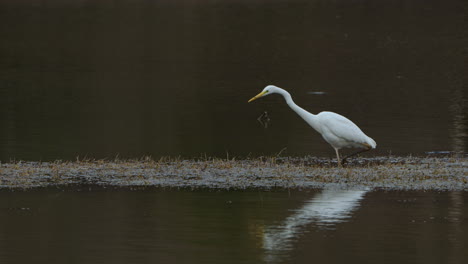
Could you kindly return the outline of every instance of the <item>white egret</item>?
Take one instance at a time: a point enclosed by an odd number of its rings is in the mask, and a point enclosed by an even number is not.
[[[289,107],[293,110],[309,124],[313,128],[322,135],[325,141],[329,143],[335,150],[339,167],[341,164],[339,150],[343,148],[359,148],[359,151],[347,156],[343,159],[343,163],[348,157],[376,148],[376,142],[371,138],[364,134],[361,129],[350,120],[343,116],[333,112],[325,111],[321,112],[316,115],[308,112],[294,103],[290,94],[285,90],[273,85],[268,85],[263,90],[263,91],[248,101],[251,102],[261,97],[274,93],[282,95]]]

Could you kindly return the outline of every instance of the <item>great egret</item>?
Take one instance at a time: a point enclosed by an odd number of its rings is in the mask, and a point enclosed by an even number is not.
[[[343,116],[333,112],[325,111],[321,112],[316,115],[308,112],[294,103],[290,94],[285,90],[273,85],[268,85],[257,95],[249,100],[249,103],[261,97],[274,93],[282,95],[291,109],[293,110],[309,124],[313,128],[322,135],[325,141],[329,143],[335,150],[339,167],[341,163],[339,152],[340,148],[359,148],[359,151],[347,156],[343,159],[343,163],[348,157],[376,148],[376,142],[371,138],[364,134],[361,129],[350,120]]]

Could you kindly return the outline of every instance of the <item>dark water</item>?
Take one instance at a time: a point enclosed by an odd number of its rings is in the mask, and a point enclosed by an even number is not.
[[[298,104],[314,113],[326,110],[338,112],[350,118],[378,142],[378,150],[368,155],[402,154],[423,154],[428,151],[467,151],[466,34],[466,1],[365,1],[286,1],[208,0],[194,1],[138,0],[102,1],[68,0],[3,0],[0,4],[0,160],[21,159],[31,160],[72,159],[85,156],[99,158],[109,157],[176,156],[238,156],[276,154],[286,147],[285,155],[303,155],[334,156],[333,151],[319,136],[288,108],[279,96],[271,96],[247,105],[247,100],[256,94],[267,84],[275,84],[290,91]],[[272,122],[267,130],[255,120],[265,110],[269,112]]]
[[[283,150],[282,155],[334,156],[333,150],[309,127],[287,107],[279,96],[271,96],[247,105],[247,100],[258,93],[266,84],[275,84],[290,91],[297,104],[314,113],[326,110],[338,112],[350,118],[378,143],[378,149],[366,155],[407,154],[423,155],[429,151],[468,151],[468,126],[466,1],[295,0],[291,1],[271,0],[95,0],[1,0],[0,5],[0,162],[16,159],[35,160],[74,159],[78,156],[96,158],[159,156],[197,157],[201,155],[240,157],[275,154]],[[48,189],[25,192],[0,191],[0,263],[382,263],[467,263],[468,194],[464,192],[443,192],[293,191],[263,192],[164,191],[159,189],[135,191],[122,190],[64,191]],[[267,110],[272,121],[266,130],[256,118]]]
[[[0,263],[312,263],[466,263],[468,256],[466,249],[468,241],[468,192],[375,192],[343,190],[261,192],[257,191],[229,192],[189,191],[167,191],[155,189],[146,191],[110,190],[79,191],[41,190],[26,192],[14,192],[4,191],[0,193]]]

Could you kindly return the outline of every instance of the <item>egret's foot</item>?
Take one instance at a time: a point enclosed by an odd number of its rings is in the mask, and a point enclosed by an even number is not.
[[[344,167],[341,165],[343,165],[342,161],[338,159],[337,162],[337,167],[342,168],[340,167]]]

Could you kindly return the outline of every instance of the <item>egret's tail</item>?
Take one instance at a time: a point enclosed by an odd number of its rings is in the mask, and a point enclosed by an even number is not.
[[[366,142],[372,147],[370,148],[375,149],[377,145],[376,143],[372,138],[368,137],[368,141]]]

